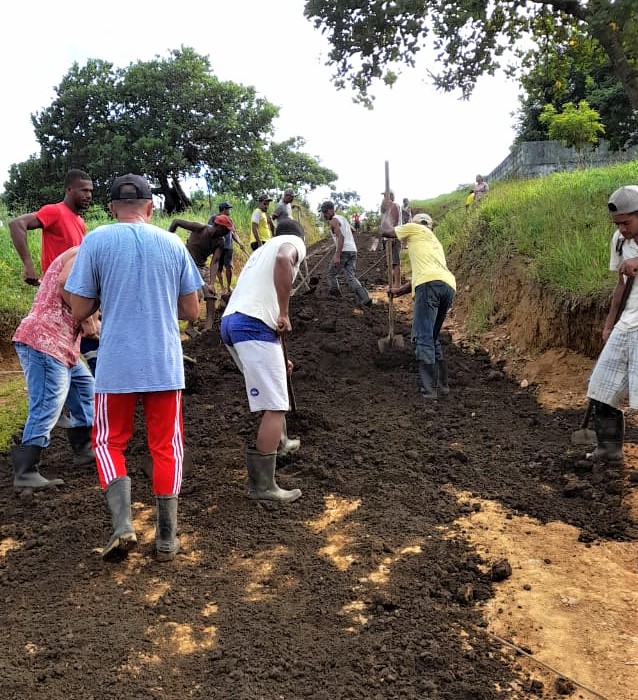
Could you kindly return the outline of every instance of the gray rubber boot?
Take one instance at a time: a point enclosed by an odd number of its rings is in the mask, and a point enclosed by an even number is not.
[[[423,397],[429,399],[435,399],[438,397],[436,383],[436,364],[427,364],[419,360],[418,365],[418,370],[420,386],[420,390]]]
[[[103,550],[102,557],[104,561],[117,562],[126,558],[130,550],[136,546],[137,538],[132,524],[131,503],[131,481],[129,476],[118,477],[109,483],[105,496],[112,518],[113,533],[109,541]]]
[[[263,500],[283,502],[293,502],[301,496],[301,490],[297,489],[287,490],[279,488],[275,480],[275,473],[277,452],[263,453],[251,448],[247,448],[247,465],[249,481],[248,498],[255,500]]]
[[[438,395],[443,396],[449,395],[450,391],[448,380],[448,370],[446,362],[443,360],[436,361],[436,386]]]
[[[299,450],[301,443],[299,439],[289,439],[287,432],[287,425],[284,417],[282,432],[279,445],[277,451],[277,457],[284,457]]]
[[[11,447],[11,457],[14,473],[14,480],[13,482],[14,490],[18,492],[26,489],[39,490],[58,486],[64,484],[63,480],[59,478],[48,480],[39,473],[39,459],[43,447],[32,445],[15,445]]]
[[[597,447],[588,457],[593,460],[609,463],[619,463],[623,461],[624,428],[624,415],[622,411],[605,403],[594,401],[594,427],[597,439]]]
[[[67,433],[68,439],[75,456],[74,462],[78,466],[85,466],[95,464],[95,454],[92,448],[92,426],[80,426],[67,429]]]
[[[180,549],[181,544],[177,534],[177,526],[178,496],[173,495],[167,496],[159,496],[156,498],[157,508],[157,519],[155,544],[157,560],[163,562],[173,560]]]

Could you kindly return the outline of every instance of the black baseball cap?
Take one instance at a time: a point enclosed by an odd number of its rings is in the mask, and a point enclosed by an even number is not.
[[[129,173],[125,175],[115,178],[112,184],[111,191],[111,201],[126,200],[134,200],[138,199],[147,200],[152,200],[152,192],[147,180],[142,176]]]
[[[225,201],[224,201],[220,203],[218,208],[220,212],[224,210],[224,209],[228,209],[232,208],[232,206],[229,202]]]

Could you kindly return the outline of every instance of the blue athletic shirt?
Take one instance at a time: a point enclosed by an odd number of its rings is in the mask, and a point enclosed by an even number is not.
[[[116,223],[98,227],[85,236],[65,287],[67,291],[88,298],[98,298],[101,303],[102,319],[99,354],[95,380],[95,393],[128,393],[172,390],[184,388],[183,354],[177,315],[177,298],[199,290],[204,282],[184,244],[178,236],[153,225],[141,223]]]

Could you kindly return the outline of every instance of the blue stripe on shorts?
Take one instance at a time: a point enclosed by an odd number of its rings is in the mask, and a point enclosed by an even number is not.
[[[237,343],[252,340],[256,340],[275,343],[279,343],[279,339],[275,331],[260,320],[250,316],[237,312],[227,316],[223,316],[221,320],[221,338],[223,343],[230,347]]]

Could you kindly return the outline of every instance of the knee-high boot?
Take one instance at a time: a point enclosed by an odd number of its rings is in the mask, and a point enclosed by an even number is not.
[[[39,490],[53,487],[64,484],[63,480],[59,478],[49,480],[40,474],[39,469],[39,460],[43,447],[32,445],[15,445],[11,447],[11,458],[14,474],[13,486],[15,491],[21,491],[25,489]]]
[[[156,557],[158,561],[169,561],[174,559],[181,546],[180,540],[177,536],[177,527],[178,495],[169,495],[156,497],[157,509],[157,520],[155,546],[156,546]]]
[[[254,500],[264,500],[284,502],[291,502],[297,500],[301,495],[301,490],[297,489],[287,490],[279,488],[275,480],[275,473],[277,452],[263,453],[248,447],[247,454],[247,465],[249,486],[248,497]]]
[[[623,461],[624,425],[624,415],[622,411],[602,402],[594,401],[594,427],[597,438],[597,446],[591,455],[592,459],[605,462],[616,463]]]
[[[131,481],[129,476],[115,478],[109,483],[105,495],[112,519],[113,533],[102,553],[103,561],[120,561],[128,556],[128,551],[137,545],[137,538],[132,524],[131,501]]]

